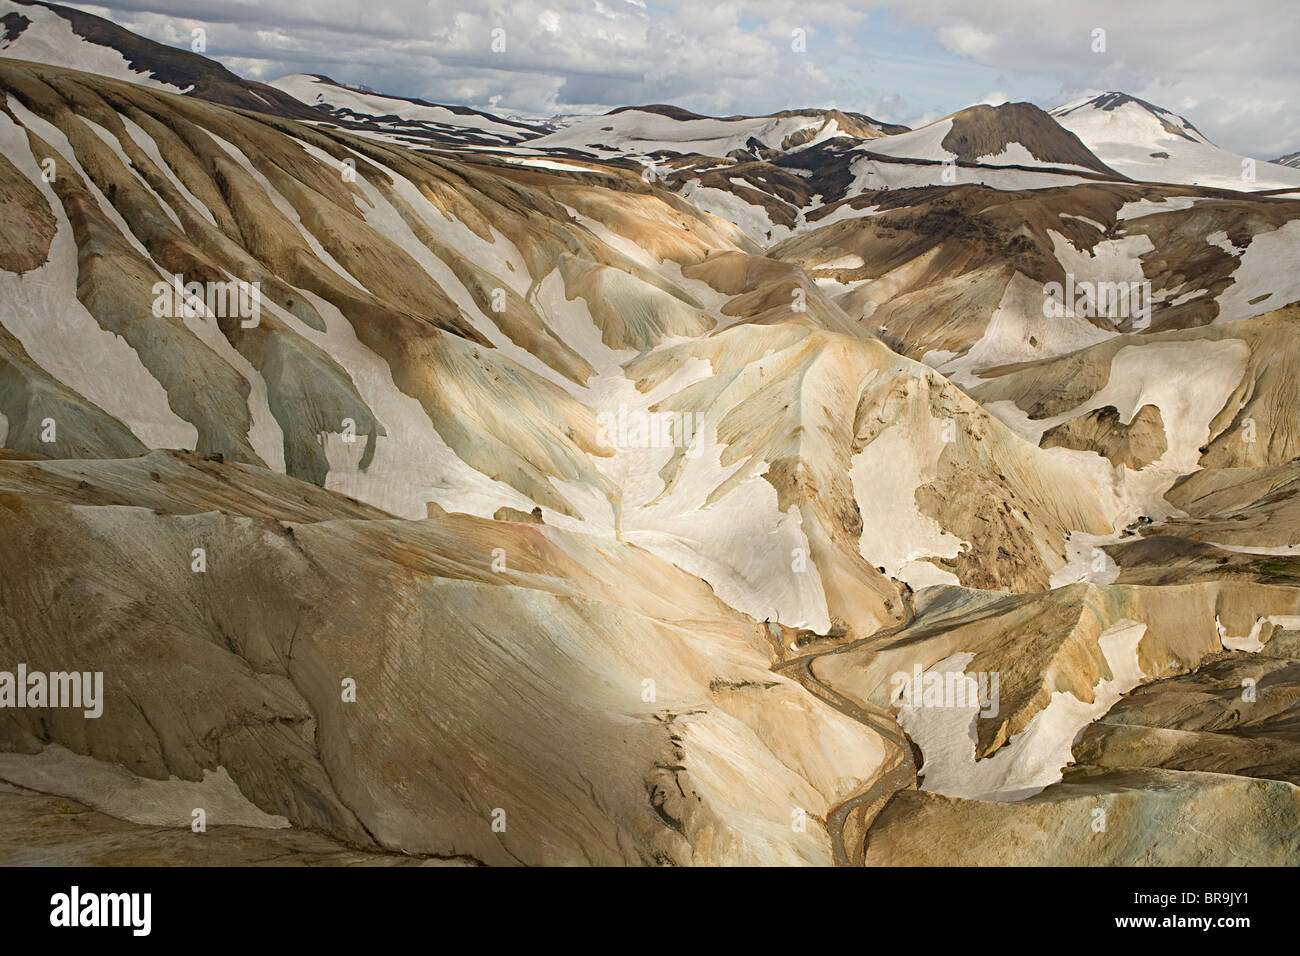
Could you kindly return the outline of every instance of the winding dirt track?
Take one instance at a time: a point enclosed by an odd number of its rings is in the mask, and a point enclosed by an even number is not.
[[[896,792],[915,785],[916,771],[911,745],[891,714],[880,708],[856,704],[823,683],[812,673],[811,663],[821,657],[839,654],[894,635],[911,626],[916,618],[910,596],[903,594],[907,614],[903,623],[876,633],[866,638],[824,651],[778,662],[771,667],[775,671],[793,671],[793,676],[809,691],[847,716],[869,727],[883,738],[894,750],[891,767],[872,784],[835,806],[827,817],[827,827],[832,840],[834,864],[838,866],[862,865],[862,846],[850,854],[845,845],[844,832],[852,814],[861,808],[865,817],[860,823],[860,831],[863,835],[874,818]]]

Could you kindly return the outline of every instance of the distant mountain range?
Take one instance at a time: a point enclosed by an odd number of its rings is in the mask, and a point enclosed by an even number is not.
[[[232,106],[297,119],[315,119],[418,147],[512,147],[527,143],[531,150],[585,155],[602,160],[660,155],[699,155],[736,161],[772,160],[790,153],[816,151],[828,142],[836,152],[852,145],[879,162],[952,160],[967,165],[1086,171],[1138,180],[1252,190],[1300,187],[1300,176],[1270,172],[1212,144],[1184,117],[1121,92],[1105,93],[1051,110],[1051,117],[1071,135],[1064,135],[1032,104],[969,108],[918,131],[841,110],[804,109],[759,116],[706,117],[668,105],[621,107],[599,116],[569,116],[535,120],[501,117],[466,107],[450,106],[348,86],[321,75],[291,75],[266,84],[243,79],[205,56],[144,39],[106,20],[69,7],[30,0],[2,0],[0,55],[83,69]],[[881,184],[919,181],[916,171],[876,167],[871,174]],[[1276,165],[1296,167],[1294,154],[1274,161]]]

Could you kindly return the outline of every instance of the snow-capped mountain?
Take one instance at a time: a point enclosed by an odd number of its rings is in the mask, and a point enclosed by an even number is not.
[[[266,85],[240,77],[212,59],[195,52],[146,39],[103,18],[67,6],[30,0],[0,0],[0,56],[84,71],[161,90],[193,96],[226,105],[289,117],[306,118],[311,115],[298,100]]]
[[[771,158],[838,138],[867,139],[903,131],[905,127],[882,123],[864,115],[833,110],[794,110],[763,116],[706,117],[673,106],[653,105],[621,108],[603,115],[579,120],[530,144],[536,148],[574,150],[598,156],[674,154],[681,155],[697,154],[721,158]]]
[[[1020,166],[1031,170],[1049,168],[1072,172],[1092,173],[1111,178],[1116,176],[1074,134],[1063,128],[1041,109],[1029,103],[1009,103],[996,106],[981,105],[970,107],[916,130],[886,137],[859,147],[863,151],[896,158],[1000,167]]]
[[[344,85],[322,75],[294,74],[272,81],[271,86],[324,113],[332,119],[413,145],[431,141],[457,145],[496,146],[512,145],[546,134],[546,129],[522,122],[498,117],[466,107],[437,105],[420,99],[391,96]]]
[[[1247,191],[1269,190],[1300,186],[1300,173],[1294,174],[1223,149],[1211,142],[1188,120],[1168,110],[1121,92],[1108,92],[1069,103],[1050,111],[1060,124],[1078,136],[1104,163],[1134,180],[1186,184]]]
[[[548,133],[557,131],[578,122],[592,118],[593,114],[587,113],[569,113],[565,114],[555,114],[543,117],[514,114],[507,115],[506,119],[526,125],[539,128]]]
[[[1097,181],[1126,181],[1125,177],[1109,168],[1043,110],[1026,103],[971,107],[914,131],[877,125],[855,131],[872,135],[815,137],[806,144],[783,151],[752,147],[718,158],[718,152],[734,144],[731,140],[690,144],[694,150],[712,149],[707,156],[662,158],[655,168],[663,174],[662,181],[701,208],[739,224],[755,241],[765,245],[857,212],[844,205],[877,191],[933,186],[982,185],[1001,190],[1045,189]],[[555,141],[547,137],[529,144],[534,147]]]
[[[185,93],[193,89],[194,85],[164,80],[133,55],[129,60],[125,51],[109,42],[98,42],[90,38],[89,31],[78,31],[75,26],[82,15],[71,8],[34,3],[27,0],[0,0],[0,22],[5,27],[0,36],[0,55],[42,63],[74,68],[173,92]]]
[[[1300,151],[1298,151],[1281,156],[1270,161],[1271,163],[1291,167],[1300,168]]]

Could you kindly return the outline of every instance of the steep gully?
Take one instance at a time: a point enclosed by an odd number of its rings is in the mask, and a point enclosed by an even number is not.
[[[778,652],[782,659],[772,666],[773,671],[789,671],[808,691],[849,717],[870,728],[891,746],[894,752],[885,760],[891,767],[872,783],[835,806],[827,816],[826,825],[832,839],[833,859],[836,866],[859,866],[863,863],[865,835],[875,817],[898,791],[914,786],[916,782],[916,767],[911,744],[889,711],[868,704],[860,705],[848,699],[819,680],[812,671],[811,664],[819,658],[842,653],[897,634],[911,626],[916,618],[910,593],[903,592],[902,597],[906,612],[905,620],[896,626],[879,631],[865,638],[825,650],[785,659],[786,646],[778,645]],[[845,831],[857,814],[853,851],[846,848]]]

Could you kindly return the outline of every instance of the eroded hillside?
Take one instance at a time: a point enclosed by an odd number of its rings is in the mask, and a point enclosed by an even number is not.
[[[991,846],[1017,845],[1001,862],[1296,862],[1300,798],[1293,721],[1297,584],[1296,282],[1289,265],[1300,200],[1132,179],[1035,106],[976,107],[914,132],[833,110],[715,119],[659,107],[618,112],[549,133],[485,115],[450,112],[303,78],[276,88],[333,97],[274,115],[149,84],[8,58],[0,66],[0,533],[0,665],[102,675],[101,715],[35,704],[0,717],[0,770],[7,818],[47,827],[46,850],[0,850],[8,860],[105,860],[192,860],[191,808],[205,807],[221,861],[419,861],[500,864],[863,864],[990,862]],[[933,703],[927,689],[993,677],[997,700]],[[1105,286],[1124,295],[1095,310],[1063,291]],[[1213,821],[1240,837],[1231,853],[1202,833]],[[1105,837],[1088,828],[1098,806],[1113,814]],[[1228,706],[1244,676],[1260,694]]]

